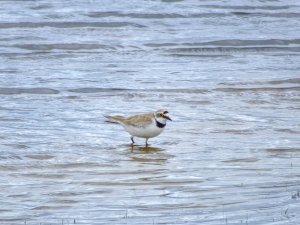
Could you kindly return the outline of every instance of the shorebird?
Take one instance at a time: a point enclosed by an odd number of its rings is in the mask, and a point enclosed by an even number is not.
[[[163,110],[157,110],[159,111],[140,114],[139,114],[127,117],[115,115],[116,116],[104,116],[109,120],[106,122],[110,122],[119,124],[123,126],[124,128],[131,136],[132,146],[135,142],[134,141],[134,137],[146,138],[146,148],[148,145],[148,139],[151,138],[155,137],[162,133],[166,125],[166,121],[168,120],[172,121],[170,117],[167,115],[169,111]]]

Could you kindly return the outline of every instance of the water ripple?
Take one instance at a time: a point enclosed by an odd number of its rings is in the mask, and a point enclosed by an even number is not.
[[[290,225],[299,223],[300,177],[300,119],[299,114],[300,92],[299,65],[300,59],[299,2],[288,3],[282,0],[270,1],[235,0],[221,1],[172,0],[150,1],[142,0],[120,1],[43,1],[5,0],[1,2],[0,43],[0,166],[1,212],[0,223],[13,225],[22,224],[196,224],[212,225],[227,224],[265,224]],[[117,114],[124,115],[153,111],[165,107],[172,118],[161,135],[148,141],[151,145],[145,148],[143,139],[136,138],[136,145],[130,146],[130,137],[121,126],[106,123],[103,115]]]
[[[0,23],[0,27],[1,29],[22,28],[37,28],[50,27],[68,29],[72,28],[89,27],[104,27],[108,28],[123,27],[131,26],[139,28],[141,28],[145,27],[144,25],[136,24],[137,23],[123,22],[19,22],[17,23]]]

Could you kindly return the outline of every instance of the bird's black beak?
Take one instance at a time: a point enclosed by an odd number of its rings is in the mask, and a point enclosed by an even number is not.
[[[172,119],[166,115],[163,115],[164,118],[168,120],[172,121]]]

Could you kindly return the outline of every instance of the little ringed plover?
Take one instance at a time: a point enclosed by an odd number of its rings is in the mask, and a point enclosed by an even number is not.
[[[157,110],[159,111],[140,114],[135,115],[127,117],[115,115],[116,116],[104,116],[109,120],[106,122],[110,122],[119,124],[123,126],[124,128],[131,136],[132,146],[135,142],[134,141],[134,137],[146,138],[146,146],[148,146],[148,139],[151,138],[155,137],[162,133],[166,125],[166,121],[172,119],[167,115],[169,111],[163,110]]]

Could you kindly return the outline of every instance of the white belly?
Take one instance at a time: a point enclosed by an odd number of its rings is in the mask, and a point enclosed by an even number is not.
[[[124,127],[127,132],[131,134],[130,135],[137,137],[146,138],[152,138],[159,135],[164,129],[165,128],[159,128],[153,123],[152,123],[146,127],[142,127],[128,126]]]

